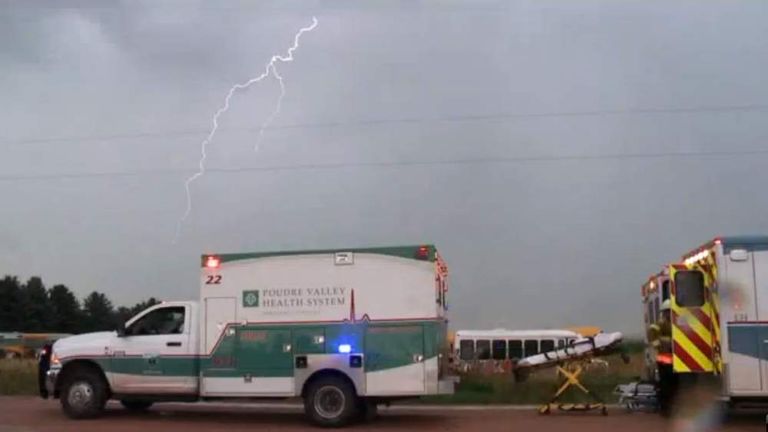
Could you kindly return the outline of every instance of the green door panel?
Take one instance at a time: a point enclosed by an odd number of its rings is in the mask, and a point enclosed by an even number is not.
[[[325,329],[322,327],[308,327],[306,328],[297,328],[292,331],[293,335],[293,351],[295,355],[310,354],[320,354],[325,353]]]
[[[423,360],[424,352],[424,331],[422,325],[371,325],[367,330],[365,340],[365,368],[368,372],[405,366],[414,363],[419,355]]]
[[[290,329],[237,329],[235,354],[238,372],[251,374],[255,376],[285,376],[292,375],[293,367],[293,358],[291,334]]]

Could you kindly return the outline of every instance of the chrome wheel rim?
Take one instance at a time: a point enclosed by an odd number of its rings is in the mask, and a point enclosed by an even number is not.
[[[92,386],[86,382],[77,382],[70,387],[67,397],[69,405],[78,409],[83,409],[90,405],[93,401],[94,393]]]
[[[322,417],[326,419],[334,419],[341,415],[344,409],[346,400],[344,393],[338,388],[333,386],[324,386],[317,391],[314,402],[316,412]]]

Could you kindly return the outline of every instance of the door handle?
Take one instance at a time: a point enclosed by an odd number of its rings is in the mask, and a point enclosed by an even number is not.
[[[182,345],[182,343],[177,341],[178,342],[168,342],[167,341],[166,346],[171,347],[181,347]]]

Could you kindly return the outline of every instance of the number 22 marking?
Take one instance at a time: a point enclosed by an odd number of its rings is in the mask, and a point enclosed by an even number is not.
[[[222,276],[220,275],[208,275],[205,284],[207,285],[216,284],[220,284],[221,282]]]

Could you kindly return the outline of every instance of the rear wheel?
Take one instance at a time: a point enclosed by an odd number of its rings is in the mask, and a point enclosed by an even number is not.
[[[153,401],[139,400],[121,400],[121,404],[128,410],[133,411],[145,411],[153,405]]]
[[[108,397],[108,390],[103,378],[98,372],[88,369],[81,369],[73,371],[63,384],[61,394],[61,402],[63,410],[68,417],[75,419],[93,418],[98,416],[102,413]]]
[[[349,424],[357,415],[359,411],[359,403],[358,398],[350,382],[342,378],[334,376],[327,376],[319,378],[311,383],[304,400],[305,412],[313,424],[323,427],[340,427]]]

